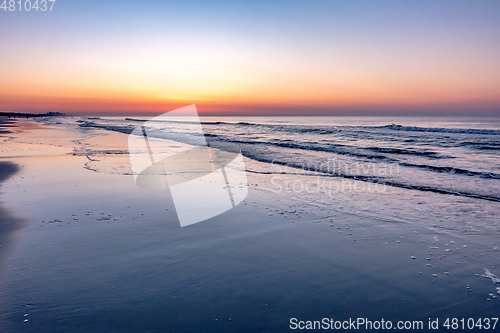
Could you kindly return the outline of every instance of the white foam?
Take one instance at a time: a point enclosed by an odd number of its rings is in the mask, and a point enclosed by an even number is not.
[[[493,281],[493,285],[494,284],[500,283],[500,278],[498,278],[495,274],[491,273],[488,269],[485,269],[485,273],[482,277],[489,278]],[[499,289],[498,287],[497,289]]]

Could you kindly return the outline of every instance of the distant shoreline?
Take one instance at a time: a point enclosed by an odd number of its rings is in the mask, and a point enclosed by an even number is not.
[[[0,117],[17,118],[25,118],[29,119],[31,116],[31,118],[44,117],[63,116],[67,116],[66,114],[58,112],[48,112],[44,114],[38,114],[24,113],[4,112],[0,112]]]

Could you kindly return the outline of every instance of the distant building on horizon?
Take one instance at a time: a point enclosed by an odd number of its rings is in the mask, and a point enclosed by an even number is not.
[[[66,116],[66,114],[64,113],[59,112],[55,112],[49,111],[51,112],[47,112],[46,115],[49,116]]]

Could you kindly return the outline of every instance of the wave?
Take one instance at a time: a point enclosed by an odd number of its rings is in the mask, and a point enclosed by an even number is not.
[[[113,131],[125,134],[129,134],[134,130],[136,126],[125,126],[107,125],[103,125],[92,122],[87,121],[83,123],[81,123],[77,126],[84,128],[99,128],[111,131]]]
[[[423,132],[451,133],[467,134],[490,135],[500,135],[500,130],[486,129],[472,129],[450,128],[432,128],[412,126],[406,126],[394,124],[389,125],[385,125],[378,128],[383,128],[400,131]]]
[[[489,141],[477,142],[473,142],[465,141],[467,142],[462,142],[459,146],[467,147],[468,146],[478,150],[499,150],[500,148],[500,141]]]
[[[142,122],[152,121],[155,122],[176,123],[187,124],[198,124],[198,123],[210,125],[227,124],[233,124],[234,126],[234,123],[230,123],[220,122],[219,121],[215,122],[206,122],[208,121],[202,122],[185,120],[165,119],[166,120],[148,119],[141,119],[129,118],[125,118],[125,121]]]
[[[154,120],[160,122],[172,123],[187,124],[195,124],[200,123],[203,125],[220,125],[233,126],[237,127],[239,126],[244,127],[265,128],[274,131],[297,133],[306,133],[329,134],[337,133],[342,130],[340,126],[320,126],[322,127],[303,125],[286,125],[264,124],[245,122],[235,122],[213,121],[194,121],[171,119],[166,120]],[[144,120],[132,118],[125,118],[126,121],[141,122],[145,122],[148,120]]]
[[[242,144],[253,145],[273,146],[304,150],[328,152],[339,155],[346,155],[348,156],[365,158],[372,161],[375,160],[380,162],[397,164],[401,166],[415,168],[428,171],[442,173],[462,175],[472,177],[478,177],[484,179],[500,179],[500,173],[474,171],[453,167],[445,167],[422,164],[415,164],[404,162],[382,155],[378,155],[366,154],[350,151],[324,147],[319,146],[315,147],[294,143],[282,142],[259,142],[239,140],[231,140],[230,142]],[[230,140],[225,140],[221,137],[225,142]],[[410,153],[409,151],[405,153]]]
[[[477,147],[477,149],[482,150],[500,150],[500,146],[481,146]]]
[[[223,125],[259,128],[263,128],[270,129],[274,131],[297,133],[335,134],[347,130],[358,130],[356,131],[379,129],[388,129],[398,131],[421,132],[448,133],[486,135],[500,135],[500,130],[490,129],[451,128],[438,128],[428,127],[406,126],[395,124],[380,126],[351,126],[329,125],[300,125],[268,124],[247,122],[201,121],[201,125]],[[159,120],[164,122],[179,123],[194,124],[199,122],[193,121],[188,121],[172,119],[173,120]],[[131,118],[126,118],[125,121],[142,122],[147,121],[145,120]]]
[[[457,191],[443,188],[421,185],[416,185],[401,183],[393,181],[389,181],[383,178],[375,176],[356,175],[344,174],[336,172],[331,170],[327,171],[323,170],[319,170],[313,166],[312,168],[308,169],[307,165],[288,161],[277,161],[266,156],[256,155],[242,149],[242,151],[246,157],[253,159],[260,162],[280,165],[303,170],[314,171],[320,173],[324,176],[338,177],[355,180],[362,181],[395,187],[428,192],[474,198],[497,202],[500,202],[500,197],[488,195],[484,195],[471,192]]]
[[[294,125],[272,124],[263,124],[247,122],[239,122],[235,123],[229,122],[202,122],[202,124],[213,125],[227,125],[251,127],[258,127],[269,128],[278,131],[302,133],[332,134],[341,132],[346,129],[351,130],[359,130],[388,129],[400,131],[425,132],[448,133],[468,134],[487,135],[500,135],[500,130],[490,129],[451,128],[438,128],[428,127],[406,126],[393,124],[382,126],[355,126],[325,125],[321,126],[315,125]]]
[[[144,122],[147,120],[139,119],[129,118],[125,118],[125,121],[131,121],[140,122]]]
[[[206,137],[217,137],[217,139],[222,141],[240,144],[271,146],[302,150],[313,151],[318,151],[331,153],[339,155],[346,155],[348,156],[365,158],[371,160],[382,160],[385,162],[397,162],[397,160],[383,155],[366,154],[364,153],[337,149],[332,146],[328,147],[317,145],[316,143],[302,144],[297,143],[290,140],[270,141],[264,142],[258,141],[254,141],[231,139],[224,138],[223,136],[219,136],[211,134],[205,134]],[[335,145],[336,147],[341,146],[346,147],[343,145]]]
[[[402,166],[413,167],[430,171],[442,173],[455,174],[468,176],[473,177],[477,177],[485,179],[500,179],[500,174],[490,172],[486,172],[472,171],[464,169],[453,167],[442,167],[427,165],[422,165],[407,163],[401,162],[403,163],[398,163]]]
[[[201,125],[223,125],[247,127],[258,127],[271,129],[275,131],[302,133],[332,134],[341,132],[344,130],[359,130],[388,129],[398,131],[423,132],[448,133],[468,134],[487,135],[500,135],[500,130],[492,129],[451,128],[426,127],[410,126],[405,126],[397,124],[392,124],[381,126],[352,126],[330,125],[303,125],[281,124],[272,124],[245,122],[245,121],[238,122],[216,121],[201,121]],[[193,121],[188,121],[173,119],[166,120],[157,120],[160,121],[175,123],[182,123],[193,124],[199,122]],[[148,120],[130,118],[126,118],[125,121],[144,122]],[[99,119],[97,118],[88,118],[91,119]]]
[[[455,167],[436,166],[425,164],[416,164],[406,162],[380,154],[366,154],[356,150],[356,148],[351,148],[351,150],[345,148],[339,149],[337,145],[334,146],[330,145],[324,146],[314,143],[302,144],[288,140],[281,140],[276,142],[268,141],[264,142],[260,141],[242,140],[234,139],[214,134],[205,134],[205,138],[215,139],[226,142],[239,144],[271,146],[310,151],[317,151],[359,158],[364,158],[368,160],[381,162],[398,164],[405,167],[417,168],[423,170],[440,173],[455,174],[486,179],[500,179],[500,173],[473,171]],[[411,150],[372,147],[366,149],[377,151],[382,153],[405,154],[411,154],[428,156],[432,157],[441,156],[436,153],[431,151],[424,152]],[[103,125],[90,122],[79,124],[80,127],[89,127],[100,128],[125,134],[130,134],[135,127],[133,126],[125,126]]]
[[[289,132],[298,133],[305,133],[328,134],[332,134],[337,133],[341,131],[342,126],[328,125],[330,126],[321,126],[295,125],[282,125],[266,124],[262,124],[243,122],[239,122],[235,124],[237,125],[244,126],[258,127],[269,128],[275,131]],[[220,123],[225,124],[235,125],[234,123]]]
[[[471,171],[467,165],[441,166],[432,165],[431,160],[443,158],[453,158],[453,156],[445,156],[428,148],[436,144],[436,140],[429,142],[427,147],[420,149],[412,147],[405,148],[379,147],[360,147],[355,144],[349,145],[331,142],[330,138],[323,140],[314,134],[304,137],[297,138],[293,133],[302,132],[314,132],[319,135],[325,133],[325,127],[317,128],[307,125],[275,125],[248,123],[202,122],[206,125],[219,125],[213,128],[205,127],[205,136],[208,143],[219,141],[240,144],[244,156],[261,162],[279,164],[301,169],[305,169],[303,164],[294,157],[301,155],[300,151],[321,152],[338,155],[346,156],[348,162],[361,163],[376,162],[380,163],[395,164],[405,168],[412,168],[431,173],[438,173],[491,180],[500,180],[500,174],[492,172]],[[482,190],[454,190],[445,185],[438,185],[434,184],[422,185],[420,181],[399,183],[376,175],[362,175],[337,173],[333,172],[325,175],[348,178],[363,181],[410,189],[463,196],[500,202],[500,198],[493,195],[481,195]],[[108,123],[87,121],[78,125],[84,128],[89,127],[129,134],[137,127],[139,119],[127,118],[128,123]],[[490,138],[479,137],[463,142],[458,142],[459,146],[470,146],[480,149],[497,149],[498,142]],[[354,138],[353,142],[358,142],[360,131],[365,131],[366,127],[356,128],[352,133],[352,126],[347,133],[347,140]],[[407,160],[399,155],[417,156],[422,163]],[[403,142],[398,136],[391,135],[387,140]],[[238,126],[259,128],[255,131],[251,130],[243,131]],[[330,127],[329,133],[340,131],[342,127]],[[294,132],[290,135],[282,134],[274,135],[277,131]],[[379,128],[370,127],[372,131],[385,132]],[[325,154],[320,154],[318,158],[332,158]],[[272,146],[276,151],[272,154],[268,153]],[[459,129],[445,129],[459,133]],[[475,130],[487,132],[491,134],[492,130]],[[457,147],[457,142],[453,139],[453,146]],[[240,136],[240,132],[244,132],[245,136]],[[317,155],[312,153],[308,155]]]
[[[423,156],[431,158],[454,158],[450,156],[445,156],[433,151],[422,151],[412,150],[400,148],[393,148],[373,147],[369,147],[371,148],[366,148],[364,149],[371,150],[377,152],[391,154],[413,155],[419,156]]]

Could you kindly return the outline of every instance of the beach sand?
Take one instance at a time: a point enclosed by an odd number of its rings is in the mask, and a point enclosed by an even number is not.
[[[16,231],[18,241],[4,260],[5,272],[1,283],[0,332],[277,332],[290,330],[290,319],[307,320],[366,318],[370,320],[422,320],[427,329],[428,319],[498,317],[499,300],[492,280],[482,276],[486,268],[498,274],[500,269],[494,235],[485,226],[484,232],[451,231],[438,226],[435,222],[390,218],[372,213],[376,202],[382,203],[384,196],[396,195],[401,189],[390,189],[386,192],[365,194],[339,193],[332,197],[319,194],[298,195],[292,192],[274,192],[270,175],[261,173],[270,167],[245,159],[250,187],[247,198],[232,210],[200,223],[181,228],[169,190],[148,190],[137,187],[131,174],[126,153],[127,135],[61,125],[60,129],[36,128],[9,135],[9,140],[2,143],[2,158],[20,166],[20,170],[4,182],[1,188],[3,205],[28,222],[27,226]],[[289,177],[295,180],[312,176],[303,174]],[[96,156],[96,150],[108,151]],[[84,152],[94,153],[90,159]]]

